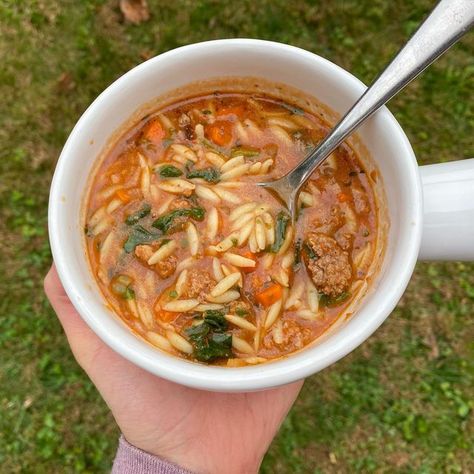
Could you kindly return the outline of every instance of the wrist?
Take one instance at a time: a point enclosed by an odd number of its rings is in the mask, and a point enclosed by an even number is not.
[[[172,464],[182,469],[187,473],[204,474],[220,474],[224,472],[227,474],[251,474],[258,473],[264,454],[260,455],[248,451],[243,449],[238,452],[230,449],[227,453],[199,441],[183,443],[182,439],[177,445],[171,446],[162,439],[158,446],[157,441],[145,440],[145,441],[122,436],[121,443],[125,443],[141,452]]]
[[[129,443],[122,435],[119,440],[119,444],[112,468],[112,474],[195,474],[195,473],[179,465],[145,451]]]
[[[241,453],[247,459],[238,459],[226,458],[225,453],[218,456],[212,456],[203,448],[199,455],[190,452],[186,453],[166,452],[160,450],[155,452],[153,455],[169,461],[174,464],[179,466],[184,469],[196,474],[220,474],[224,473],[229,474],[258,474],[262,459],[252,459],[247,456],[247,453]]]

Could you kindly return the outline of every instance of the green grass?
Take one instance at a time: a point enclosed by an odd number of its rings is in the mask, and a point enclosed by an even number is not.
[[[145,58],[184,44],[213,38],[254,37],[286,42],[313,51],[343,66],[368,83],[395,52],[433,4],[426,0],[278,1],[271,0],[231,2],[178,0],[173,2],[150,1],[152,20],[139,26],[124,25],[115,1],[0,0],[0,276],[0,459],[1,473],[108,472],[116,445],[117,430],[106,407],[71,355],[58,323],[42,293],[42,279],[51,261],[46,231],[48,190],[56,159],[71,128],[90,102],[111,82]],[[450,473],[474,471],[473,393],[474,389],[474,265],[458,263],[420,263],[406,293],[394,313],[370,340],[336,365],[310,378],[266,457],[263,468],[264,473]],[[474,157],[473,66],[474,43],[472,35],[464,39],[389,105],[413,143],[420,164]]]

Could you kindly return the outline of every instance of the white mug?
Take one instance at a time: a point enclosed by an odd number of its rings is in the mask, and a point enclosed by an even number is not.
[[[377,278],[356,313],[310,346],[286,358],[260,365],[237,368],[207,366],[177,358],[160,351],[133,334],[117,316],[108,309],[89,269],[82,239],[81,205],[91,168],[110,137],[140,106],[169,91],[193,81],[228,76],[252,76],[285,83],[313,96],[341,115],[360,97],[366,87],[352,75],[329,61],[299,48],[273,42],[245,39],[211,41],[187,46],[160,55],[134,68],[108,87],[83,114],[71,133],[61,153],[52,182],[49,205],[49,232],[53,256],[60,278],[69,297],[79,313],[96,334],[119,354],[154,374],[187,386],[214,391],[250,391],[279,386],[314,374],[346,355],[366,340],[391,313],[407,286],[417,259],[453,259],[474,260],[474,159],[419,168],[407,137],[391,113],[384,106],[358,130],[358,134],[375,162],[383,178],[390,223],[383,263]]]

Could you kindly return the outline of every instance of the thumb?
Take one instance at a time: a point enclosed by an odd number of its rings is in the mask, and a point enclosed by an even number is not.
[[[92,361],[99,352],[106,351],[113,352],[88,326],[83,320],[74,307],[66,293],[61,283],[54,264],[53,264],[44,280],[44,290],[66,334],[69,343],[75,357],[79,364],[88,372]]]

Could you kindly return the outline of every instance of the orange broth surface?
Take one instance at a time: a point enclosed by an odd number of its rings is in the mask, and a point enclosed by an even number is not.
[[[93,274],[108,303],[131,329],[161,350],[195,361],[232,367],[266,362],[289,354],[306,346],[323,334],[345,310],[363,286],[374,257],[377,237],[377,207],[371,180],[354,150],[346,144],[341,145],[312,176],[301,193],[298,217],[294,229],[284,208],[270,193],[256,186],[255,182],[275,179],[290,171],[329,131],[325,118],[266,95],[240,92],[210,94],[182,100],[146,116],[118,139],[93,174],[86,206],[85,225],[87,252]]]

